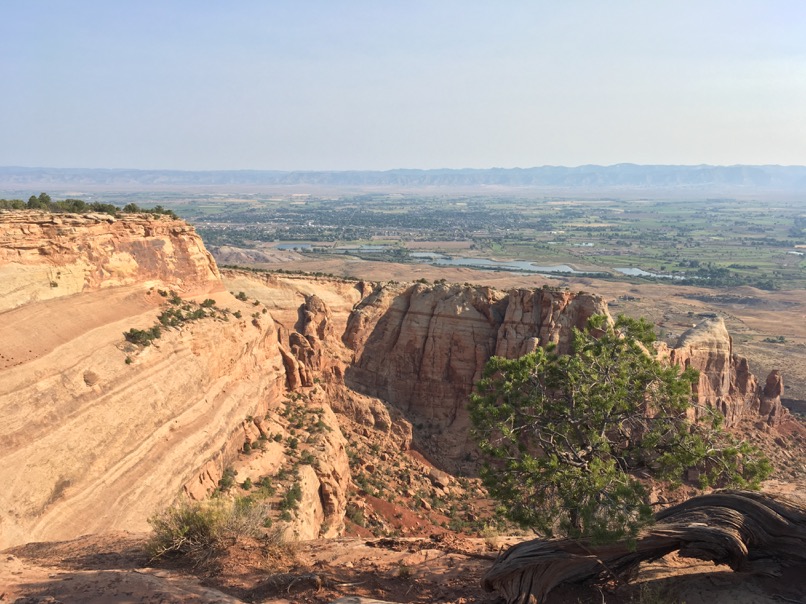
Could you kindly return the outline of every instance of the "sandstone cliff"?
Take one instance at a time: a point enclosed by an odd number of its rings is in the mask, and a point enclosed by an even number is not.
[[[383,288],[367,297],[351,314],[343,340],[355,352],[355,361],[346,370],[346,383],[352,388],[387,401],[404,411],[411,421],[420,425],[425,437],[419,443],[443,462],[456,461],[472,449],[468,439],[469,419],[466,409],[467,400],[488,359],[493,355],[517,357],[539,346],[555,344],[560,352],[568,352],[572,327],[583,328],[590,316],[607,312],[606,304],[597,296],[549,290],[514,290],[507,294],[484,287],[449,285],[417,285],[404,288]]]
[[[0,517],[0,546],[40,539],[59,539],[116,528],[143,530],[154,511],[172,502],[183,491],[196,498],[209,494],[251,434],[244,418],[276,416],[292,381],[283,353],[297,332],[274,320],[266,307],[225,292],[217,268],[194,231],[182,222],[139,216],[117,219],[101,216],[52,215],[27,211],[0,215],[0,297],[2,301],[0,343],[0,483],[4,484]],[[323,402],[318,416],[331,432],[318,444],[321,463],[300,477],[308,507],[319,512],[296,514],[291,528],[300,536],[316,536],[324,523],[332,534],[342,526],[349,475],[343,439],[332,413]],[[178,291],[184,299],[211,298],[227,312],[162,329],[161,337],[145,348],[124,341],[124,331],[151,328],[168,302],[159,289]],[[310,297],[309,321],[298,335],[327,338],[327,328],[316,317],[317,301]],[[310,371],[319,367],[310,356],[301,355],[300,367]],[[42,284],[43,275],[58,282]]]
[[[780,423],[787,413],[780,400],[783,390],[783,381],[778,372],[773,370],[763,387],[750,371],[747,359],[733,352],[733,343],[722,318],[706,320],[681,335],[674,348],[669,350],[664,344],[658,347],[660,354],[669,358],[672,362],[684,367],[691,367],[700,372],[699,381],[695,388],[699,404],[719,410],[725,418],[725,425],[731,427],[746,419],[772,426]]]
[[[38,539],[61,539],[104,529],[146,529],[146,518],[182,493],[197,499],[211,494],[228,469],[252,483],[294,466],[303,503],[287,524],[286,531],[301,538],[338,534],[342,528],[351,478],[345,435],[350,431],[398,454],[414,443],[433,460],[453,469],[473,448],[468,439],[467,398],[491,354],[514,357],[549,343],[567,353],[573,327],[583,327],[590,315],[608,312],[600,297],[561,291],[522,289],[505,293],[481,286],[389,284],[227,270],[221,275],[192,227],[166,218],[53,215],[29,212],[0,214],[0,413],[4,420],[0,427],[0,546]],[[750,373],[745,360],[735,354],[723,323],[712,321],[685,335],[675,349],[660,349],[671,361],[700,369],[699,401],[720,409],[732,425],[743,418],[774,425],[782,415],[780,375],[772,374],[762,387]],[[215,299],[219,314],[165,329],[161,337],[145,348],[125,342],[123,331],[150,328],[167,303],[159,289],[173,289],[185,299]]]
[[[5,421],[0,430],[0,480],[5,486],[0,531],[4,543],[46,538],[59,539],[115,528],[143,529],[154,510],[171,502],[205,459],[225,455],[234,429],[247,415],[254,414],[282,392],[284,377],[276,345],[276,330],[271,323],[259,331],[246,321],[203,320],[178,330],[167,330],[156,344],[138,351],[123,344],[122,332],[143,321],[142,314],[88,327],[87,331],[35,359],[0,373],[0,411]],[[71,307],[62,303],[51,310],[69,316]]]
[[[136,284],[140,285],[169,284],[186,292],[205,291],[220,285],[220,275],[213,259],[191,226],[180,220],[134,214],[117,218],[104,214],[56,214],[34,211],[3,211],[0,215],[0,291],[0,312],[26,303],[106,288]]]

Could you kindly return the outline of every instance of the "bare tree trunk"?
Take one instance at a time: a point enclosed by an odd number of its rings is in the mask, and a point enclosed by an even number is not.
[[[640,562],[656,560],[675,550],[682,556],[729,565],[734,571],[773,574],[782,566],[806,562],[806,509],[792,501],[755,492],[737,491],[723,491],[694,498],[656,513],[656,524],[641,533],[634,544],[623,542],[596,546],[585,540],[532,540],[515,545],[501,555],[484,577],[482,583],[485,590],[499,592],[509,604],[541,603],[552,589],[562,583],[579,583],[616,578],[623,579],[636,571]]]

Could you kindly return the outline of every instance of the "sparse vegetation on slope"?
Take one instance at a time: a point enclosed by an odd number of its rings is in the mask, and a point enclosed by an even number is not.
[[[161,330],[159,326],[154,326],[146,330],[142,330],[133,328],[123,334],[126,340],[131,343],[142,346],[149,346],[153,341],[161,336]]]
[[[159,294],[168,300],[169,307],[164,310],[158,317],[158,323],[150,328],[145,330],[133,328],[123,333],[127,342],[144,347],[151,345],[153,341],[160,338],[164,328],[179,327],[186,323],[196,321],[208,317],[216,317],[226,320],[229,310],[217,308],[213,299],[207,299],[200,303],[184,300],[173,291],[158,290]],[[235,312],[233,316],[240,317],[239,313]]]

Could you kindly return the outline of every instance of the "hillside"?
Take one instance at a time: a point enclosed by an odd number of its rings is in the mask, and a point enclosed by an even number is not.
[[[275,505],[274,520],[289,538],[306,539],[344,535],[413,536],[481,531],[490,508],[472,475],[476,453],[468,440],[465,402],[486,361],[493,354],[514,357],[551,342],[566,350],[572,327],[582,327],[590,315],[607,312],[607,305],[597,296],[550,289],[518,289],[507,292],[471,285],[371,282],[219,269],[191,227],[166,217],[73,215],[0,212],[0,317],[0,480],[4,485],[0,515],[0,547],[73,538],[90,533],[148,530],[147,518],[181,496],[204,499],[228,480],[241,492],[264,497]],[[786,438],[793,422],[779,402],[783,384],[775,373],[761,384],[736,353],[723,323],[712,320],[694,329],[674,349],[661,351],[675,362],[702,370],[698,394],[701,403],[721,409],[730,428],[750,430],[766,438]],[[156,327],[161,333],[145,344],[130,334]],[[291,491],[298,494],[295,505],[280,506]]]
[[[408,188],[425,187],[462,188],[480,186],[584,190],[690,190],[729,193],[760,193],[774,191],[802,192],[806,187],[806,166],[751,165],[718,166],[710,165],[652,165],[618,164],[609,166],[589,165],[572,167],[560,166],[545,166],[525,168],[454,169],[398,169],[383,171],[285,171],[251,170],[194,171],[115,169],[75,169],[35,167],[0,167],[0,189],[12,190],[34,188],[54,190],[64,187],[103,187],[110,189],[125,187],[186,187],[237,186],[380,187]]]

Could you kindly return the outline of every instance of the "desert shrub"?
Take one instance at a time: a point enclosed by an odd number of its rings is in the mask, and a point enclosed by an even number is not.
[[[27,207],[25,202],[23,200],[15,199],[10,200],[4,199],[0,199],[0,210],[4,209],[7,210],[19,210],[24,209]]]
[[[410,578],[412,575],[412,568],[402,562],[400,562],[397,571],[397,575],[399,578],[406,579]]]
[[[161,205],[157,205],[150,209],[145,208],[142,210],[153,215],[166,215],[174,219],[178,219],[178,215],[172,210],[166,209]]]
[[[224,469],[222,477],[218,483],[218,488],[222,491],[227,491],[234,486],[236,473],[230,466]]]
[[[166,509],[149,519],[153,534],[147,546],[148,554],[152,560],[168,557],[176,557],[185,558],[195,566],[206,563],[222,552],[225,547],[243,537],[259,537],[263,534],[262,527],[269,508],[265,505],[256,503],[249,498],[240,498],[233,500],[214,499],[202,502],[184,501]]]
[[[154,339],[158,339],[161,335],[161,330],[159,326],[155,326],[147,330],[131,329],[123,334],[127,341],[138,345],[149,346]]]
[[[264,476],[255,484],[259,489],[259,494],[268,497],[272,496],[276,493],[276,489],[270,476]]]
[[[207,316],[206,312],[201,308],[197,308],[190,313],[187,317],[187,320],[193,321],[198,320]]]
[[[279,503],[279,508],[282,510],[291,510],[297,508],[302,498],[302,491],[300,483],[296,482],[282,497]]]
[[[363,510],[356,505],[357,504],[351,502],[347,504],[346,511],[346,516],[352,523],[362,527],[366,527],[366,522]]]

